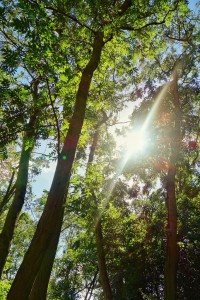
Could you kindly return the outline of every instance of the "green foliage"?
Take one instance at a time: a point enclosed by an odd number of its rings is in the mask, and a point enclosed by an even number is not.
[[[4,160],[1,171],[10,157],[11,147],[18,149],[24,135],[25,150],[33,149],[40,152],[40,144],[47,140],[49,159],[57,159],[69,128],[81,77],[90,58],[96,32],[103,32],[105,43],[98,68],[93,75],[87,102],[87,109],[73,168],[61,237],[60,246],[53,270],[48,293],[49,299],[78,299],[89,291],[95,299],[103,299],[97,256],[98,249],[95,237],[95,225],[101,219],[103,246],[108,273],[114,300],[163,299],[165,246],[166,242],[166,176],[173,149],[174,108],[171,89],[164,95],[151,120],[149,127],[148,152],[143,156],[129,157],[118,179],[120,158],[124,159],[124,150],[117,152],[111,125],[118,123],[118,116],[128,104],[137,102],[131,118],[131,126],[142,126],[157,101],[164,84],[171,81],[175,64],[180,62],[177,68],[179,77],[179,93],[181,105],[181,133],[180,156],[177,165],[176,185],[179,222],[178,227],[180,255],[180,261],[178,269],[178,299],[197,299],[199,295],[199,210],[200,206],[199,191],[199,95],[198,54],[199,30],[196,17],[189,11],[185,1],[133,1],[128,10],[123,10],[131,1],[58,1],[38,1],[4,0],[0,3],[0,39],[2,43],[0,49],[1,62],[0,67],[0,159]],[[19,221],[0,287],[0,298],[4,299],[35,229],[35,223],[32,219],[33,214],[28,204],[20,215]],[[31,176],[39,174],[48,163],[43,156],[37,158],[33,153],[30,171]],[[37,218],[41,214],[49,191],[45,191],[43,195],[30,204]],[[1,177],[0,196],[5,195],[14,159],[10,163],[7,174]],[[99,138],[93,160],[88,162],[89,149],[94,135],[98,130]],[[1,227],[4,221],[9,203],[1,217]],[[27,190],[27,203],[31,203],[32,195]],[[119,129],[119,139],[126,131]],[[67,161],[68,157],[64,155],[63,160]],[[193,278],[188,283],[188,277]]]

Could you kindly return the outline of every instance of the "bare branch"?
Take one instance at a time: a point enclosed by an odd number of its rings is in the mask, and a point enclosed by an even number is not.
[[[181,42],[184,42],[189,44],[192,45],[191,38],[191,36],[186,38],[182,38],[178,37],[178,38],[167,35],[166,36],[167,38]]]

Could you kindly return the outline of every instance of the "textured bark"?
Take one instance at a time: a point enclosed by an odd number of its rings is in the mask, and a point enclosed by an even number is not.
[[[65,139],[63,148],[58,160],[56,169],[46,204],[30,246],[18,271],[12,285],[7,297],[8,300],[18,299],[21,300],[27,300],[31,292],[31,290],[39,272],[47,265],[52,266],[55,254],[49,257],[48,262],[45,259],[47,251],[51,251],[51,246],[54,252],[57,247],[63,219],[63,208],[67,193],[67,188],[69,183],[71,171],[76,150],[84,119],[87,99],[89,89],[93,74],[97,67],[100,61],[101,52],[104,44],[103,39],[103,33],[100,32],[95,35],[92,55],[90,60],[83,71],[76,98],[74,112],[72,117],[67,135]],[[44,275],[49,278],[49,272],[48,272]]]
[[[56,254],[57,246],[59,238],[59,234],[60,224],[56,224],[58,232],[53,237],[57,240],[52,239],[51,243],[46,251],[46,253],[41,266],[33,284],[30,295],[28,299],[31,300],[42,300],[46,299],[47,295],[47,290],[51,272],[54,260]],[[60,218],[58,219],[62,220],[64,211],[64,208],[61,213],[62,214]]]
[[[178,160],[179,156],[180,143],[181,137],[181,113],[179,96],[178,89],[178,74],[176,69],[174,72],[174,78],[172,84],[172,99],[174,107],[174,124],[173,135],[171,143],[171,160],[170,165],[167,176],[167,183],[166,187],[167,193],[167,209],[168,213],[167,236],[167,246],[165,268],[165,300],[177,300],[177,274],[178,256],[177,233],[177,216],[176,193],[176,164]]]
[[[29,126],[30,130],[25,133],[23,141],[21,154],[18,173],[16,182],[15,187],[15,192],[13,200],[11,205],[8,211],[4,225],[2,231],[0,235],[0,277],[3,271],[9,251],[11,243],[13,237],[16,224],[19,214],[20,213],[24,203],[26,191],[28,180],[28,173],[29,163],[31,154],[33,147],[26,148],[26,138],[34,138],[34,130],[35,116],[33,116],[29,122]]]

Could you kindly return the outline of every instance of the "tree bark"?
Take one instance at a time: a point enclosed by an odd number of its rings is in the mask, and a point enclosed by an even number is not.
[[[28,300],[42,300],[46,299],[47,295],[47,290],[51,272],[53,265],[54,259],[56,254],[57,246],[59,239],[59,234],[60,224],[56,224],[57,226],[57,234],[54,235],[54,239],[52,239],[51,243],[46,251],[46,253],[41,266],[33,284]],[[58,219],[62,220],[64,211],[64,205],[61,214],[63,215]]]
[[[84,119],[87,99],[89,89],[93,74],[99,64],[102,49],[104,45],[102,32],[95,33],[92,55],[90,60],[83,71],[81,79],[77,93],[74,111],[70,124],[68,132],[65,139],[62,151],[58,158],[57,165],[53,180],[45,207],[42,215],[40,219],[35,233],[29,248],[17,273],[7,297],[8,300],[27,300],[37,276],[38,272],[42,270],[47,264],[52,266],[55,254],[48,256],[48,264],[45,259],[47,251],[51,251],[51,246],[54,252],[57,247],[63,219],[63,209],[67,193],[67,189],[69,182],[74,158]],[[49,271],[44,275],[49,278]]]
[[[16,182],[15,187],[15,192],[13,200],[11,205],[8,211],[4,225],[2,231],[0,235],[0,277],[3,271],[9,251],[15,228],[17,220],[23,206],[25,197],[28,180],[28,171],[30,158],[33,147],[26,148],[26,138],[34,138],[34,125],[36,118],[34,115],[30,120],[29,125],[29,129],[24,135],[21,154],[18,173]]]
[[[175,69],[174,74],[172,85],[172,99],[174,107],[174,124],[173,135],[171,143],[171,160],[167,176],[167,182],[166,186],[167,194],[167,209],[168,213],[167,236],[167,243],[165,269],[165,300],[177,300],[177,276],[178,256],[177,233],[177,216],[176,193],[176,164],[178,161],[180,151],[181,129],[181,113],[179,96],[178,89],[178,76],[177,69]]]

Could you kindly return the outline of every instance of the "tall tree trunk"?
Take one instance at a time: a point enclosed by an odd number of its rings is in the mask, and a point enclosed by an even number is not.
[[[106,300],[112,300],[112,292],[108,275],[106,261],[104,247],[103,242],[103,238],[101,220],[101,216],[98,216],[98,212],[97,215],[97,220],[95,226],[95,235],[97,250],[97,255],[99,271],[100,278],[100,282],[103,290],[104,298]],[[98,137],[98,130],[96,130],[96,131],[93,138],[93,142],[91,148],[90,155],[89,153],[88,165],[92,163],[93,162],[95,150],[97,145]],[[103,122],[100,122],[99,125],[100,126]],[[97,202],[96,200],[96,205],[98,205]],[[95,198],[96,199],[95,195],[93,195]]]
[[[174,107],[174,124],[173,135],[171,143],[171,160],[167,176],[167,183],[166,187],[167,193],[167,209],[168,213],[167,236],[167,246],[165,268],[165,300],[177,300],[177,276],[178,256],[177,233],[177,216],[176,193],[176,164],[178,160],[179,154],[181,135],[180,133],[181,129],[181,116],[180,103],[178,89],[178,76],[177,69],[175,69],[174,74],[172,85],[172,99]]]
[[[177,278],[176,280],[177,274],[178,249],[177,246],[177,209],[176,205],[175,184],[175,176],[176,172],[175,167],[172,166],[168,172],[167,179],[167,207],[168,213],[167,236],[167,242],[165,270],[165,300],[175,300],[176,298],[176,288],[177,282],[176,284]]]
[[[29,129],[24,135],[21,154],[20,158],[19,167],[17,178],[15,185],[15,192],[13,200],[11,205],[8,211],[4,225],[2,231],[0,235],[0,275],[1,277],[4,268],[9,251],[11,242],[13,237],[16,224],[19,214],[20,213],[24,203],[25,196],[28,180],[28,171],[30,158],[33,147],[26,148],[26,144],[27,138],[34,138],[34,125],[36,118],[34,115],[30,120],[29,125]]]
[[[54,239],[51,240],[51,243],[46,251],[45,256],[42,262],[42,264],[36,277],[32,287],[31,292],[28,299],[31,300],[42,300],[46,299],[47,295],[47,290],[51,272],[54,260],[56,254],[57,246],[59,239],[59,234],[60,224],[56,224],[57,226],[57,234],[54,235]],[[63,215],[58,219],[62,220],[64,211],[64,205],[61,214]]]
[[[63,219],[63,208],[67,193],[67,187],[69,183],[73,162],[84,119],[87,99],[90,85],[92,79],[93,73],[99,65],[101,53],[104,44],[102,31],[95,34],[92,55],[90,60],[83,71],[76,98],[74,112],[70,124],[68,132],[65,139],[62,151],[58,159],[56,168],[53,180],[45,207],[42,215],[40,219],[35,233],[29,248],[17,273],[7,297],[8,300],[18,299],[21,300],[27,300],[31,291],[33,285],[38,273],[47,263],[45,258],[47,251],[51,251],[51,246],[54,252],[57,247]],[[48,265],[52,266],[55,254],[48,258]],[[49,277],[49,272],[45,276]],[[45,262],[43,267],[43,261]]]
[[[101,223],[101,219],[99,219],[96,224],[95,231],[96,242],[97,248],[98,268],[99,266],[100,282],[103,290],[104,298],[106,300],[112,300],[113,298],[109,280],[107,270],[105,255],[104,247],[103,242],[102,228]]]

